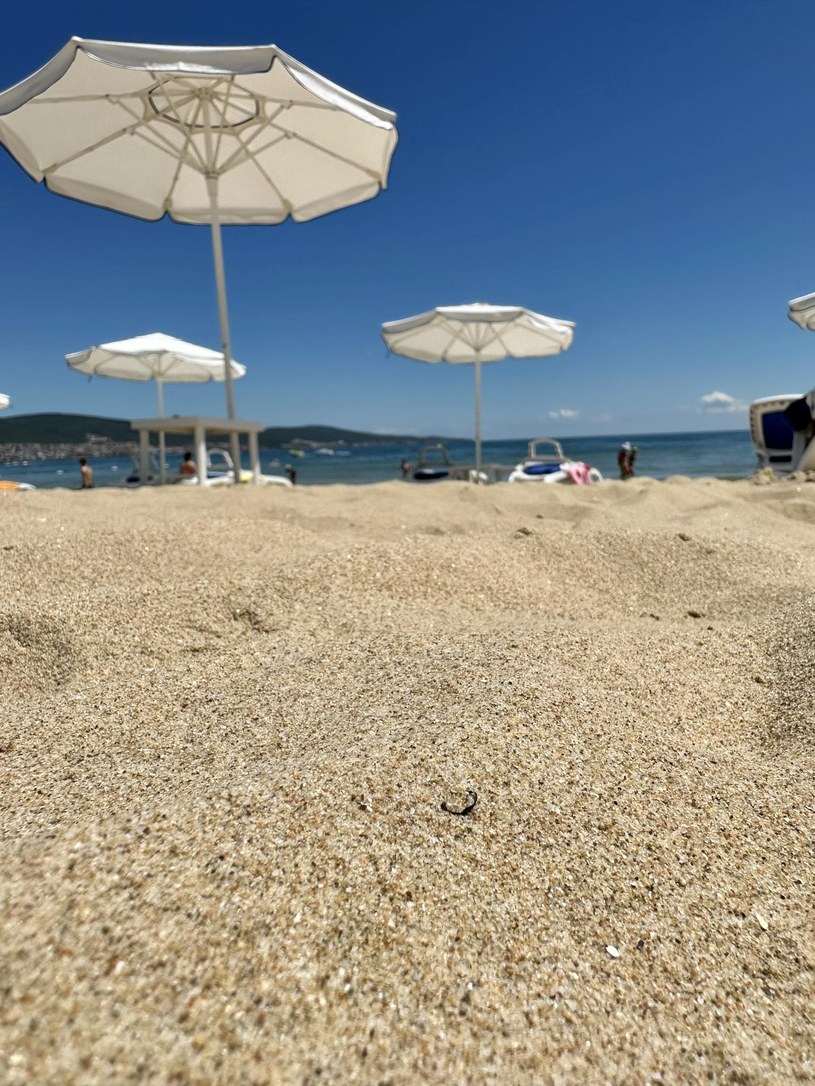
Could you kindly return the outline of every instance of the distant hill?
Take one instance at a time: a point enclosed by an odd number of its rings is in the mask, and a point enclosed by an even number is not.
[[[130,427],[129,421],[81,415],[58,414],[54,413],[0,417],[0,443],[76,444],[85,442],[89,433],[105,437],[112,441],[125,442],[137,440],[137,435]]]
[[[85,442],[90,434],[118,442],[135,442],[137,437],[128,420],[114,419],[85,415],[41,413],[0,418],[0,443],[76,444]],[[260,445],[268,448],[285,446],[298,441],[329,445],[338,442],[382,444],[414,442],[427,439],[411,435],[385,435],[320,425],[304,425],[284,427],[270,427],[259,435]],[[188,436],[180,440],[189,440]]]

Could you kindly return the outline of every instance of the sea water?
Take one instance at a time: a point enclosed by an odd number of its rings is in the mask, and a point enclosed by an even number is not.
[[[747,477],[756,470],[756,458],[747,430],[638,435],[634,434],[560,439],[566,456],[584,461],[608,478],[619,478],[616,455],[623,439],[637,446],[636,474],[661,479],[676,475],[733,479]],[[261,468],[267,474],[284,474],[287,463],[295,469],[297,485],[364,484],[401,478],[400,463],[404,458],[415,465],[421,441],[414,442],[332,446],[330,453],[309,448],[296,457],[287,449],[261,449]],[[0,464],[0,479],[30,483],[39,488],[80,488],[79,463],[73,460],[43,460],[20,464]],[[524,459],[528,446],[525,440],[485,441],[482,446],[482,462],[512,466]],[[132,470],[129,458],[92,458],[95,486],[120,486]],[[473,441],[447,441],[446,446],[454,463],[471,464],[475,461]],[[168,456],[168,473],[177,471],[179,456]],[[249,465],[244,453],[244,467]]]

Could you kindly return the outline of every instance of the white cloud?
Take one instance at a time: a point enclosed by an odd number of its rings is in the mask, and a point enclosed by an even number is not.
[[[720,391],[713,391],[700,397],[698,411],[705,413],[713,414],[720,413],[740,413],[747,410],[747,405],[727,393]]]
[[[549,411],[548,414],[550,418],[559,419],[570,419],[578,417],[579,412],[575,410],[567,408],[563,408],[555,410]]]

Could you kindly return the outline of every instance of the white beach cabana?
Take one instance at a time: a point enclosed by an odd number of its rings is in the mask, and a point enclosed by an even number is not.
[[[476,479],[481,477],[481,364],[511,358],[532,358],[560,354],[571,346],[575,326],[573,322],[548,317],[521,307],[491,305],[486,302],[462,305],[439,307],[415,316],[382,324],[382,336],[390,352],[427,363],[469,364],[474,366],[475,388],[475,427]]]
[[[183,417],[176,416],[171,418],[145,419],[132,420],[131,426],[139,435],[140,478],[144,482],[149,476],[150,435],[157,432],[163,440],[167,433],[189,435],[194,446],[198,483],[202,486],[207,485],[207,435],[239,437],[246,434],[252,479],[256,485],[262,481],[259,454],[258,436],[265,428],[264,423],[256,421],[217,419],[197,416]],[[235,483],[240,482],[240,468],[235,464]],[[267,481],[279,481],[267,476]]]
[[[164,417],[163,387],[165,383],[205,383],[211,381],[226,381],[226,370],[224,354],[162,333],[153,333],[99,345],[66,355],[66,362],[71,369],[87,375],[141,382],[156,381],[159,420]],[[166,479],[165,446],[165,428],[158,426],[161,481]],[[231,359],[229,367],[233,380],[242,378],[246,372],[245,367]]]
[[[375,197],[384,188],[397,138],[394,114],[334,84],[273,45],[250,47],[192,47],[106,42],[74,37],[40,70],[0,95],[0,141],[30,176],[58,194],[149,220],[169,217],[179,223],[208,225],[211,229],[222,351],[226,360],[232,358],[221,237],[221,224],[279,224],[288,219],[302,222]],[[228,418],[236,418],[232,374],[227,368],[225,384]],[[239,469],[237,437],[232,434],[233,456]]]

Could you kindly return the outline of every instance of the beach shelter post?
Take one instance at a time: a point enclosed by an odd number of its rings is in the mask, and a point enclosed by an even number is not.
[[[0,141],[31,177],[62,195],[152,221],[168,216],[178,223],[210,225],[222,352],[227,364],[225,385],[227,417],[235,420],[230,335],[221,233],[223,224],[279,224],[289,219],[305,221],[375,197],[385,187],[397,136],[394,113],[361,98],[319,75],[274,45],[251,47],[191,47],[95,41],[74,37],[38,72],[0,94]],[[229,437],[238,476],[241,462],[237,432]]]
[[[545,316],[522,307],[498,306],[485,303],[474,303],[466,305],[439,307],[416,316],[385,323],[382,327],[382,336],[391,353],[429,363],[474,364],[475,392],[475,427],[476,481],[481,480],[481,364],[511,358],[546,357],[564,352],[572,345],[575,326],[573,322]]]
[[[476,358],[474,365],[475,383],[475,440],[476,462],[476,478],[480,477],[481,465],[481,363],[479,358]]]
[[[163,486],[166,481],[166,439],[163,430],[159,436],[159,449],[160,481]],[[156,382],[157,386],[157,409],[159,418],[164,416],[163,383],[162,378],[157,378]]]

